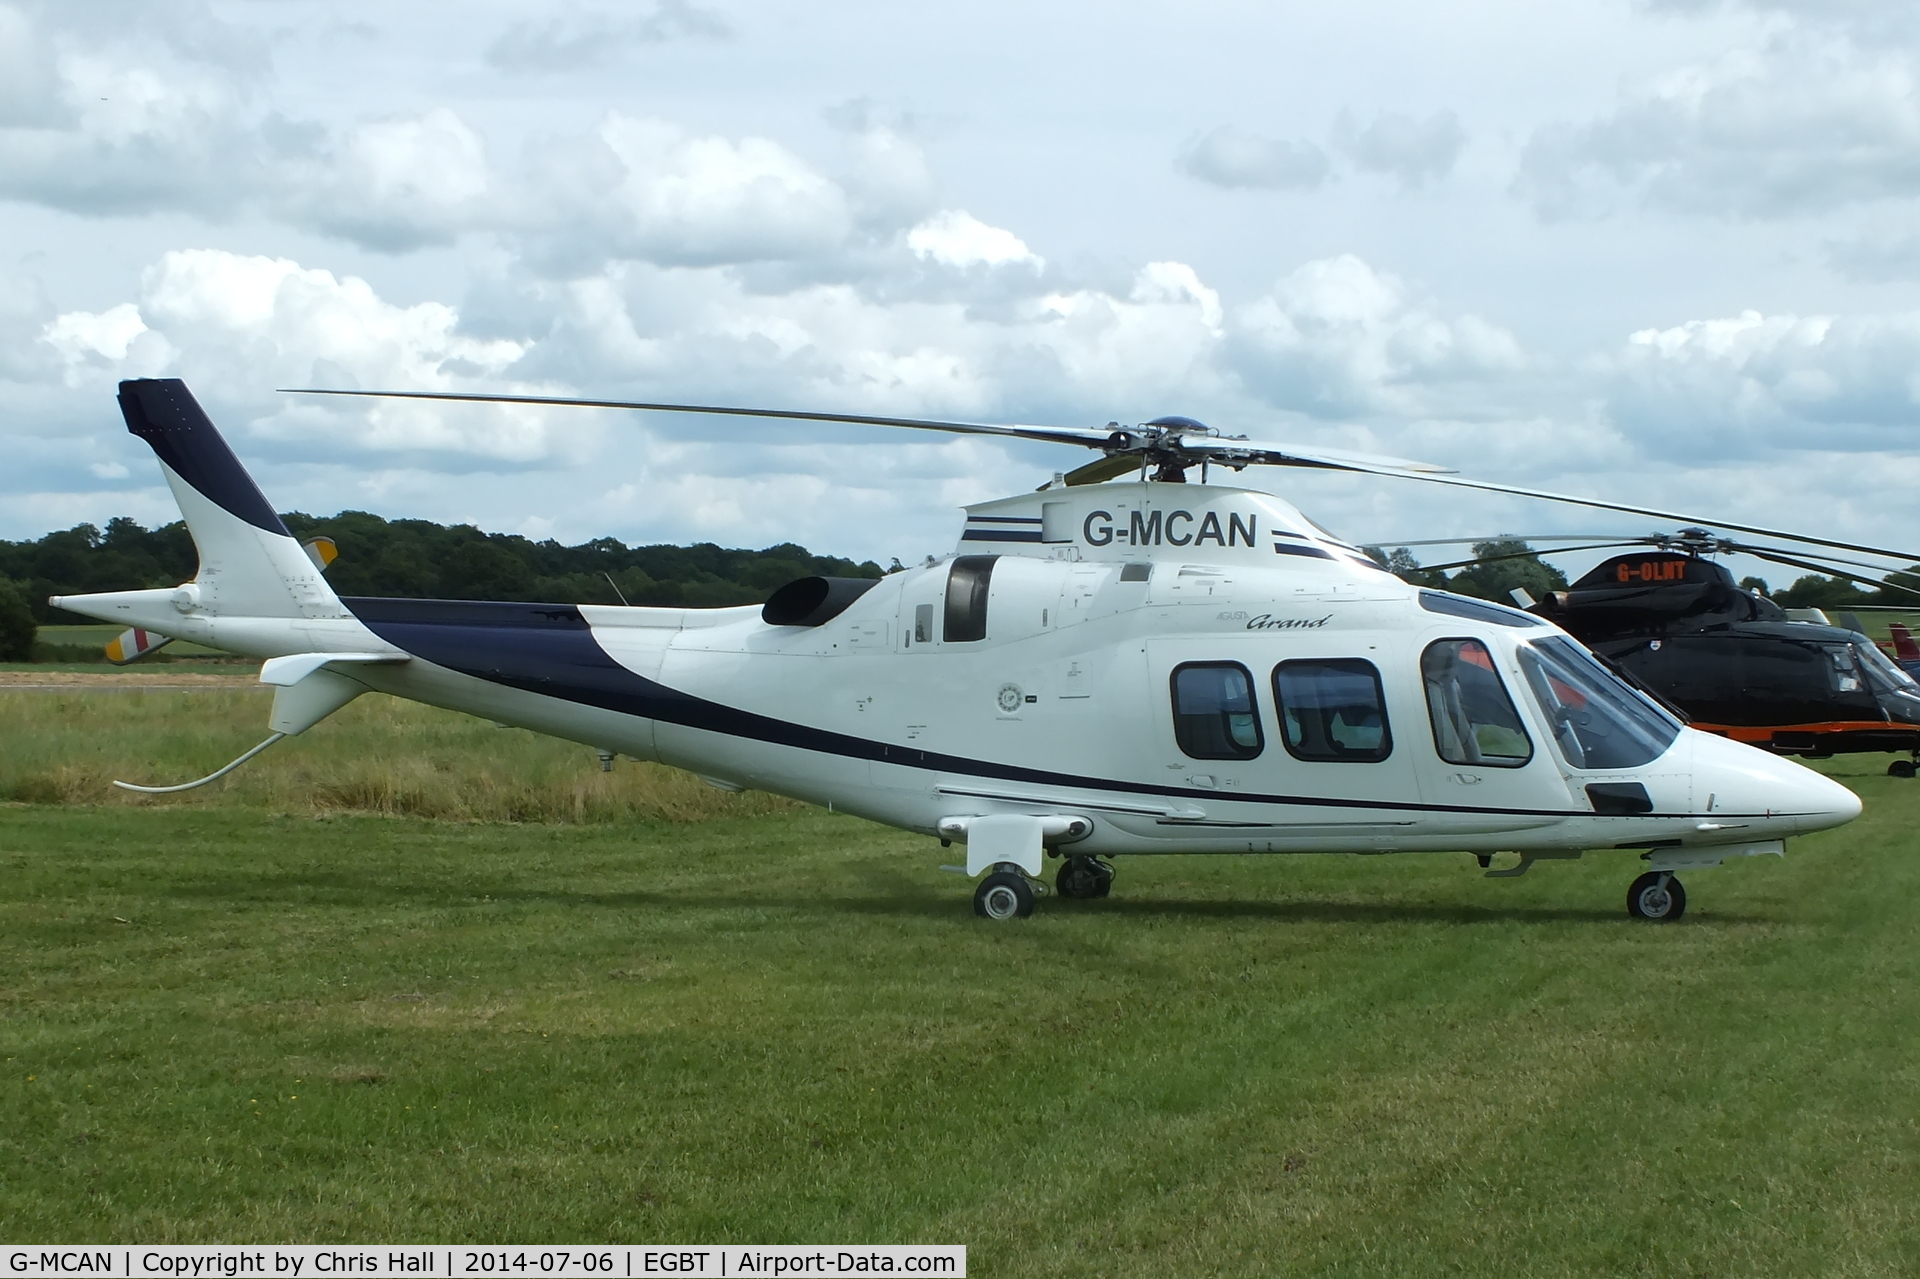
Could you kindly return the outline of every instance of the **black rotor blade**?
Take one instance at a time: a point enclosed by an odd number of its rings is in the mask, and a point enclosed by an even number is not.
[[[888,426],[956,433],[1013,437],[1102,448],[1110,444],[1112,430],[1042,426],[981,424],[880,416],[698,405],[478,393],[343,390],[318,388],[280,388],[282,393],[368,398],[403,399],[679,412],[741,417]]]
[[[1759,558],[1833,577],[1840,577],[1858,584],[1906,592],[1920,599],[1920,590],[1900,584],[1863,576],[1837,569],[1829,568],[1813,562],[1778,553],[1765,553],[1753,548],[1744,548],[1742,552]]]
[[[1787,531],[1699,516],[1458,477],[1377,467],[1356,461],[1347,461],[1336,468],[1524,497],[1528,497],[1632,514],[1683,524],[1725,529],[1915,562],[1920,560],[1920,554],[1811,536]]]
[[[1530,535],[1502,534],[1452,538],[1411,540],[1392,539],[1369,541],[1367,545],[1393,548],[1475,544],[1501,541],[1518,540],[1530,543],[1552,541],[1572,542],[1595,541],[1617,542],[1623,545],[1636,544],[1654,544],[1657,536],[1619,533],[1604,534],[1556,535]]]
[[[1844,565],[1878,573],[1901,571],[1884,565],[1877,565],[1808,551],[1784,550],[1778,548],[1756,547],[1747,544],[1728,542],[1727,547],[1729,553],[1744,553],[1758,556],[1771,555],[1797,555],[1806,559]]]
[[[1546,552],[1534,550],[1479,557],[1446,564],[1426,566],[1417,566],[1423,571],[1442,571],[1501,561],[1532,558]],[[1598,549],[1611,549],[1642,544],[1638,542],[1608,542],[1588,545],[1548,548],[1552,553],[1575,552]]]

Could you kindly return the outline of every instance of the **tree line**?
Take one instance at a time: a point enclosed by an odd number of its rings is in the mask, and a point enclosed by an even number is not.
[[[348,511],[325,518],[292,511],[281,518],[302,542],[323,535],[334,540],[340,554],[327,571],[327,580],[341,595],[589,603],[711,607],[759,603],[786,581],[810,575],[879,578],[884,572],[875,562],[816,555],[791,542],[756,550],[722,548],[713,544],[628,546],[611,537],[574,545],[422,520],[388,520],[368,512]],[[199,559],[183,521],[148,530],[129,518],[115,518],[103,529],[87,523],[31,541],[0,541],[0,579],[11,579],[38,625],[88,622],[46,604],[47,596],[174,586],[195,576]]]

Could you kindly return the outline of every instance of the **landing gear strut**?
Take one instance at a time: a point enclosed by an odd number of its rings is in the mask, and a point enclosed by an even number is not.
[[[1643,919],[1670,922],[1680,919],[1684,914],[1686,906],[1686,895],[1680,883],[1670,872],[1648,872],[1638,877],[1631,885],[1628,896],[1628,910],[1632,916]]]
[[[1111,864],[1090,855],[1069,855],[1056,874],[1055,887],[1062,897],[1072,899],[1094,899],[1109,896],[1115,872]]]
[[[981,880],[974,897],[974,908],[977,915],[997,921],[1030,916],[1036,907],[1034,889],[1018,870],[998,870]]]

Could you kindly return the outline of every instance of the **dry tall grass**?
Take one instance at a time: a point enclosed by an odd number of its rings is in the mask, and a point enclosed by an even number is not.
[[[144,796],[112,787],[112,779],[167,785],[207,774],[264,738],[271,698],[264,690],[152,691],[85,689],[74,693],[0,689],[0,800],[41,804],[247,806],[296,813],[355,811],[457,820],[594,823],[644,819],[695,820],[790,810],[793,802],[762,794],[728,795],[677,769],[622,760],[603,774],[591,749],[380,695],[366,695],[305,734],[282,742],[228,777],[197,791],[171,796]]]

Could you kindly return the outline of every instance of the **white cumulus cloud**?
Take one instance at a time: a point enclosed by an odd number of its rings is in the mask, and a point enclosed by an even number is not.
[[[523,232],[550,259],[586,271],[609,257],[687,266],[807,258],[837,250],[850,232],[851,216],[846,192],[795,154],[769,138],[698,135],[668,121],[614,113],[607,116],[591,138],[553,147],[537,161],[531,184],[536,193],[523,214]]]
[[[1607,365],[1614,381],[1609,400],[1622,425],[1679,453],[1789,449],[1857,451],[1920,446],[1920,312],[1847,316],[1768,314],[1750,310],[1737,315],[1636,332]]]
[[[483,141],[458,115],[442,106],[418,115],[388,118],[360,124],[309,158],[285,161],[279,174],[275,204],[288,219],[378,249],[399,250],[449,242],[461,232],[488,222],[497,201],[488,199],[493,180]]]
[[[1040,268],[1045,261],[1034,254],[1022,240],[1010,231],[990,225],[961,210],[944,210],[914,227],[908,234],[908,245],[918,257],[956,268],[1018,264]]]
[[[59,315],[45,326],[43,338],[59,355],[68,367],[70,380],[77,381],[76,373],[84,365],[108,366],[125,361],[135,340],[149,332],[135,303],[122,303],[100,313],[72,312]]]
[[[87,366],[102,392],[118,377],[164,374],[184,377],[218,400],[246,405],[256,430],[269,437],[338,442],[372,450],[434,450],[527,460],[544,457],[549,444],[542,414],[503,407],[470,413],[456,426],[437,408],[398,401],[351,405],[288,400],[272,395],[273,387],[292,385],[393,389],[457,389],[483,377],[497,380],[523,351],[517,342],[469,338],[458,331],[456,309],[434,301],[401,307],[381,299],[364,279],[301,266],[291,260],[208,250],[169,251],[143,274],[140,300],[95,313],[64,313],[47,326],[45,340],[73,366]]]
[[[1233,318],[1233,366],[1248,387],[1270,404],[1315,417],[1334,418],[1387,414],[1420,415],[1469,411],[1474,400],[1501,400],[1500,392],[1465,388],[1520,371],[1527,361],[1515,336],[1474,315],[1442,316],[1417,300],[1399,279],[1350,254],[1304,264],[1279,282],[1266,296],[1236,309]]]

